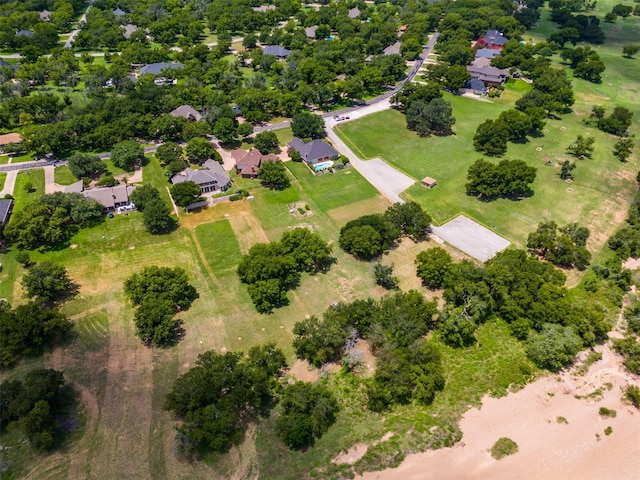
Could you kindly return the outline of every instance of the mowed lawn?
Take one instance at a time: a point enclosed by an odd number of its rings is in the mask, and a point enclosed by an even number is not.
[[[484,202],[465,194],[466,174],[470,165],[482,155],[473,149],[473,136],[478,124],[488,118],[495,118],[508,106],[503,103],[489,103],[459,96],[445,95],[446,99],[452,103],[454,116],[457,120],[454,136],[422,138],[406,129],[404,116],[397,111],[389,110],[365,117],[360,120],[340,125],[338,132],[364,158],[380,157],[419,181],[402,194],[408,199],[417,201],[432,215],[436,223],[441,224],[462,213],[489,227],[518,246],[524,246],[528,234],[541,220],[552,219],[561,224],[578,221],[590,227],[592,232],[591,248],[598,251],[610,235],[624,219],[628,205],[636,188],[634,180],[638,167],[637,154],[624,165],[611,154],[616,138],[584,125],[581,120],[587,117],[591,109],[585,97],[589,87],[584,81],[574,80],[577,102],[572,112],[557,119],[548,119],[543,137],[533,138],[522,144],[509,143],[508,153],[503,158],[520,159],[537,168],[537,176],[533,185],[534,195],[517,201],[504,199]],[[574,171],[575,181],[570,185],[559,179],[560,161],[572,158],[566,154],[566,149],[579,134],[596,137],[596,148],[592,159],[577,160],[578,168]],[[435,177],[439,184],[431,190],[421,187],[419,180],[426,176]],[[601,97],[602,101],[613,107],[609,97]],[[608,89],[623,88],[621,81]],[[507,90],[508,95],[518,97],[514,91]],[[545,166],[546,160],[551,160],[554,166]]]

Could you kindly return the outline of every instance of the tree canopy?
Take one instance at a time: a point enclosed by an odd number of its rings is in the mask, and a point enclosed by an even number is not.
[[[187,452],[198,450],[225,452],[232,446],[239,443],[248,422],[266,410],[272,400],[277,377],[286,363],[283,353],[272,344],[252,347],[246,355],[241,352],[227,352],[223,354],[213,351],[209,351],[199,355],[195,366],[175,380],[172,390],[167,394],[164,407],[182,420],[182,424],[177,428],[178,432],[177,438],[180,449]]]
[[[114,165],[124,170],[131,171],[144,159],[144,152],[143,147],[134,140],[124,140],[114,145],[111,151],[111,159]]]
[[[492,199],[500,197],[519,197],[533,194],[530,186],[536,178],[536,168],[529,166],[526,162],[519,160],[503,160],[496,164],[483,159],[478,159],[469,168],[467,176],[466,194],[488,199]]]
[[[74,176],[79,179],[87,177],[90,178],[95,178],[107,172],[107,168],[105,162],[101,160],[98,155],[83,154],[77,153],[68,158],[68,166]]]
[[[324,120],[321,116],[305,111],[297,112],[292,118],[291,127],[294,136],[305,139],[309,138],[312,139],[319,139],[324,137],[325,133],[324,129],[325,125]]]
[[[290,181],[285,165],[279,160],[269,160],[262,163],[258,171],[258,178],[261,180],[262,184],[271,189],[276,190],[283,190],[290,186]]]
[[[73,287],[73,283],[69,277],[67,271],[62,265],[49,261],[45,261],[31,266],[22,279],[22,285],[25,290],[27,297],[33,298],[47,302],[55,300],[59,298],[64,294],[70,294]]]
[[[198,202],[201,198],[201,189],[194,181],[186,181],[184,182],[174,184],[170,189],[171,195],[176,205],[184,208],[193,203]]]

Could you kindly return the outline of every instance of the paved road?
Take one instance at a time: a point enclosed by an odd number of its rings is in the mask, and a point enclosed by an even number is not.
[[[64,45],[64,48],[67,49],[71,48],[74,41],[76,37],[80,30],[80,24],[86,22],[86,16],[88,12],[92,6],[93,0],[89,0],[89,4],[87,8],[79,20],[77,24],[77,28],[73,30]]]

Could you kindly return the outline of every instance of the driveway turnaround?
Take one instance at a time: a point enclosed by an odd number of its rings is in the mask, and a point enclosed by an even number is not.
[[[461,215],[439,227],[432,227],[433,233],[446,242],[474,258],[483,262],[488,260],[509,246],[510,242],[481,225],[463,215]]]

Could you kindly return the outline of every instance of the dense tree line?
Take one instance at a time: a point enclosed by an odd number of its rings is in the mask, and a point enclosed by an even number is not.
[[[96,200],[87,198],[80,194],[56,192],[57,193],[42,196],[38,202],[29,203],[12,215],[11,219],[4,229],[4,234],[18,249],[29,250],[40,248],[46,249],[55,247],[65,243],[80,229],[94,225],[104,220],[102,212],[103,207]]]
[[[132,275],[124,281],[124,291],[128,299],[137,307],[134,316],[134,322],[136,326],[136,334],[145,344],[154,345],[161,345],[171,343],[177,339],[180,321],[176,321],[174,317],[178,312],[187,310],[197,296],[197,291],[190,283],[185,269],[177,268],[150,266]]]
[[[261,313],[270,313],[273,309],[287,304],[287,290],[296,287],[300,279],[300,273],[304,271],[312,273],[327,269],[330,265],[332,247],[317,234],[305,228],[296,228],[283,234],[280,242],[260,243],[252,246],[247,254],[243,256],[237,271],[241,282],[248,285],[248,292],[257,310]]]
[[[489,200],[501,197],[511,198],[532,195],[531,185],[536,177],[536,168],[528,165],[523,160],[503,160],[496,164],[483,159],[478,159],[469,167],[467,178],[468,182],[465,186],[467,195],[470,195]]]
[[[574,76],[596,83],[601,83],[601,73],[605,70],[605,66],[597,53],[588,46],[586,47],[580,47],[573,49],[569,49],[562,51],[560,55],[563,60],[568,63],[573,70]]]
[[[194,367],[175,380],[172,390],[167,394],[164,407],[182,420],[181,425],[177,427],[177,441],[181,450],[187,452],[207,451],[226,452],[231,446],[239,443],[243,437],[243,433],[249,421],[255,420],[258,415],[267,413],[278,385],[277,378],[286,364],[284,354],[272,344],[251,347],[246,355],[241,352],[227,352],[223,354],[213,351],[209,351],[199,355]]]
[[[37,450],[45,450],[53,447],[60,438],[62,434],[59,421],[61,417],[69,412],[74,402],[73,397],[69,392],[62,372],[50,369],[34,369],[27,372],[22,379],[8,379],[0,384],[0,426],[3,430],[7,428],[18,429],[29,439],[31,447]]]
[[[610,327],[605,320],[603,311],[594,304],[582,302],[564,287],[565,275],[550,264],[542,262],[520,250],[508,250],[500,253],[480,267],[470,262],[452,263],[446,268],[443,283],[447,317],[455,316],[459,328],[468,329],[477,325],[496,315],[506,321],[517,338],[526,340],[528,354],[537,365],[555,370],[571,360],[580,349],[603,339]],[[462,325],[463,321],[472,323]]]
[[[595,8],[595,2],[587,0],[552,0],[548,3],[551,10],[550,19],[559,25],[560,30],[551,34],[548,38],[548,41],[558,44],[561,48],[566,43],[570,43],[575,46],[579,41],[583,41],[595,44],[603,44],[605,37],[600,25],[600,19],[594,15],[586,15],[583,13],[573,14],[576,12],[586,12]]]
[[[633,112],[624,107],[615,107],[613,111],[607,116],[604,107],[596,105],[593,108],[590,116],[585,123],[596,127],[602,131],[622,137],[626,137],[633,118]]]
[[[431,217],[416,202],[409,202],[404,204],[397,203],[388,208],[384,214],[372,214],[363,216],[349,222],[341,228],[339,241],[341,248],[357,257],[364,259],[372,259],[391,247],[398,238],[403,235],[411,238],[417,242],[426,238],[431,228]]]

